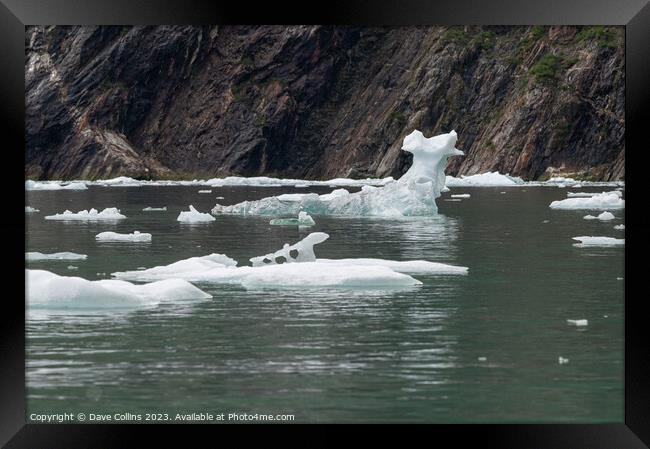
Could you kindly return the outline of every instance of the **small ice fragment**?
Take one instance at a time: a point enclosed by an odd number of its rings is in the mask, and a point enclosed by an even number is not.
[[[39,210],[29,206],[26,206],[25,208],[25,212],[28,213],[40,212]]]
[[[469,194],[453,194],[452,193],[451,198],[470,198],[471,195]]]
[[[199,190],[198,193],[212,193],[212,190]]]
[[[165,207],[146,207],[141,210],[145,211],[166,211],[167,209],[166,205]]]
[[[177,221],[187,223],[211,222],[216,220],[214,216],[213,216],[208,213],[202,213],[198,211],[191,205],[189,207],[190,211],[182,211],[177,218]]]
[[[570,324],[580,327],[589,325],[588,324],[588,320],[586,319],[580,319],[576,320],[570,319],[566,319],[567,323]]]
[[[618,225],[614,226],[614,229],[619,230],[623,230],[625,229],[625,225],[623,224]]]
[[[77,270],[78,268],[78,267],[71,265],[70,265],[66,268],[69,270]]]
[[[486,357],[482,356],[480,357],[478,357],[478,361],[486,361],[487,359]]]
[[[140,233],[139,231],[135,231],[131,234],[122,234],[114,232],[108,231],[97,234],[95,238],[99,241],[118,242],[151,242],[153,236],[149,233]]]
[[[216,199],[224,199],[224,197],[223,196],[220,196],[216,197]]]
[[[621,277],[618,277],[615,279],[619,280],[623,280],[625,278]]]
[[[504,191],[500,192],[500,194],[507,194],[505,193],[507,192]]]
[[[565,364],[569,363],[569,359],[568,358],[564,358],[561,356],[559,356],[558,361],[559,364]]]
[[[592,215],[587,215],[583,217],[583,219],[588,220],[593,220],[597,219],[597,217]]]
[[[303,183],[299,184],[295,184],[294,187],[297,188],[305,188],[309,187],[309,184],[306,184]]]
[[[463,200],[459,199],[445,199],[442,201],[451,202],[460,202]]]
[[[543,223],[548,223],[551,221],[549,220],[543,220],[542,224]]]

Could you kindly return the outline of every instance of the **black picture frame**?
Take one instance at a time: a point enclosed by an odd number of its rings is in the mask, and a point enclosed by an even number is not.
[[[6,218],[0,221],[6,260],[19,261],[5,266],[4,278],[17,288],[14,293],[4,295],[0,347],[0,442],[8,447],[122,447],[141,446],[134,441],[134,435],[153,434],[169,443],[187,432],[209,432],[214,426],[173,426],[25,424],[25,356],[24,289],[24,246],[17,237],[24,229],[24,158],[18,150],[24,147],[24,105],[25,25],[41,24],[307,24],[372,25],[448,25],[471,24],[512,25],[624,25],[626,44],[626,147],[628,151],[626,165],[626,209],[625,342],[625,422],[585,425],[474,425],[469,433],[465,425],[439,425],[425,431],[434,442],[443,435],[458,444],[475,437],[494,447],[641,448],[650,445],[650,396],[647,385],[650,378],[649,334],[643,307],[648,295],[643,288],[633,289],[634,284],[641,286],[643,263],[634,264],[635,255],[648,254],[648,237],[643,235],[648,223],[641,213],[644,158],[649,146],[643,132],[650,122],[650,0],[576,1],[495,0],[480,2],[465,0],[434,2],[423,0],[384,1],[332,0],[318,4],[261,2],[257,5],[241,2],[216,2],[193,0],[95,0],[75,1],[53,0],[0,0],[0,122],[3,129],[3,154],[6,163],[4,193]],[[317,438],[322,443],[331,437],[320,431]],[[378,428],[379,433],[391,432],[391,425]]]

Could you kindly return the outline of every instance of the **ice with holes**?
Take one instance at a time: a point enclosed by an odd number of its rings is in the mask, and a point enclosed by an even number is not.
[[[111,273],[116,278],[137,281],[152,281],[171,278],[181,278],[192,282],[242,285],[245,288],[276,287],[295,287],[302,288],[306,285],[315,286],[362,288],[399,288],[420,285],[422,282],[407,274],[427,274],[460,275],[467,274],[467,268],[419,260],[415,261],[395,261],[379,259],[317,259],[313,247],[329,238],[328,234],[319,232],[309,234],[304,240],[292,245],[286,244],[278,251],[250,259],[252,266],[237,266],[237,262],[221,254],[215,254],[181,260],[165,266],[159,266],[148,269]]]
[[[80,277],[61,276],[45,270],[36,270],[26,269],[26,295],[28,308],[80,309],[124,308],[155,305],[163,301],[207,299],[213,297],[186,281],[181,279],[168,279],[142,285],[137,285],[121,280],[102,280],[90,281]]]
[[[351,193],[344,189],[339,189],[329,194],[319,195],[315,193],[278,195],[254,201],[246,201],[228,206],[217,204],[212,210],[212,214],[294,215],[302,211],[316,215],[365,216],[394,217],[435,215],[438,211],[435,200],[439,197],[445,186],[445,178],[444,169],[449,157],[464,154],[455,147],[457,136],[456,131],[427,138],[420,131],[416,130],[404,138],[402,149],[413,154],[413,164],[399,180],[388,182],[381,187],[364,185],[359,192]]]

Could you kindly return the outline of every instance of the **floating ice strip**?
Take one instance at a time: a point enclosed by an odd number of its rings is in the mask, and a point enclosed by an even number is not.
[[[141,210],[145,211],[166,211],[167,209],[166,205],[165,207],[146,207]]]
[[[145,306],[155,305],[163,301],[207,299],[213,297],[184,280],[180,279],[169,279],[142,285],[136,285],[122,280],[103,280],[91,281],[78,277],[72,277],[60,276],[45,270],[28,270],[26,272],[27,283],[26,288],[27,304],[29,308],[54,308],[77,309],[118,308]]]
[[[63,252],[53,253],[47,254],[39,252],[26,252],[25,257],[26,261],[34,261],[57,260],[83,260],[87,259],[87,255],[83,254],[79,254],[71,252]]]
[[[581,243],[575,243],[574,246],[579,247],[601,247],[620,246],[624,246],[625,239],[621,239],[609,237],[593,236],[580,236],[578,237],[573,237],[573,240],[579,241]]]
[[[97,241],[116,242],[152,242],[152,235],[149,233],[140,233],[139,231],[135,231],[130,234],[122,234],[110,231],[106,231],[98,234],[95,237]]]
[[[115,208],[106,208],[100,212],[93,208],[89,210],[83,210],[76,213],[67,210],[62,213],[51,215],[45,217],[46,220],[81,221],[101,221],[106,220],[110,221],[128,218],[126,216],[121,214],[119,209]]]

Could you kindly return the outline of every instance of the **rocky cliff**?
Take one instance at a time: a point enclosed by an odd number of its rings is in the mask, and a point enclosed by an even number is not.
[[[456,129],[465,157],[451,159],[447,172],[456,175],[496,170],[534,180],[556,173],[575,173],[587,179],[622,179],[624,174],[624,29],[612,27],[421,27],[365,28],[320,26],[103,27],[26,27],[26,176],[34,179],[105,178],[123,175],[139,178],[188,178],[230,175],[310,178],[400,176],[411,162],[400,148],[403,137],[416,128],[429,135]]]

